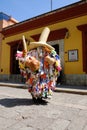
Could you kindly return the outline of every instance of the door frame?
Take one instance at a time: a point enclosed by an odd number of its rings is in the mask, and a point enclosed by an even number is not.
[[[87,72],[87,24],[85,24],[83,25],[77,26],[78,30],[80,30],[82,33],[82,48],[83,62],[83,70],[86,74]]]
[[[22,40],[15,40],[17,41],[12,41],[8,43],[7,43],[10,47],[10,74],[19,74],[19,72],[15,73],[14,70],[14,66],[13,62],[15,55],[13,51],[16,51],[15,52],[15,54],[17,50],[21,50],[22,52],[23,48]],[[14,50],[14,49],[15,49],[16,50]],[[16,61],[16,58],[15,59]],[[18,63],[17,64],[18,66]]]

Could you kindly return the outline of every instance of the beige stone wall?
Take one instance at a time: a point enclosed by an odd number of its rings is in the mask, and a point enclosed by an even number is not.
[[[66,85],[76,85],[87,86],[87,74],[67,74],[65,75]]]

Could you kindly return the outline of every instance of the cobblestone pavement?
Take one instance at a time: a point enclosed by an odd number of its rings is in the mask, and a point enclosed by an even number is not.
[[[0,86],[0,130],[87,130],[87,95],[83,95],[64,93],[54,92],[52,98],[44,101],[43,102],[35,103],[32,100],[31,96],[28,92],[27,89],[23,89]]]

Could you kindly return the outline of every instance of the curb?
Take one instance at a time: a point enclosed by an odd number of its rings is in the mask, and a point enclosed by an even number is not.
[[[83,89],[78,89],[64,88],[60,88],[56,87],[54,91],[55,92],[69,93],[76,94],[87,95],[87,90]],[[0,83],[0,86],[11,87],[25,89],[27,89],[27,86],[25,84],[21,84],[7,83]]]
[[[20,84],[8,83],[0,83],[0,86],[10,87],[19,88],[27,88],[25,84]]]
[[[55,92],[57,92],[70,93],[74,94],[87,95],[87,90],[79,89],[75,89],[63,88],[57,88],[56,87]]]

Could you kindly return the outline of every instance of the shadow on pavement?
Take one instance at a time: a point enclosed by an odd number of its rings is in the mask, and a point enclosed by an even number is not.
[[[45,100],[38,100],[35,102],[31,99],[27,99],[13,98],[3,98],[5,99],[0,99],[0,105],[7,107],[12,107],[19,106],[23,106],[36,105],[47,105],[48,102]]]

